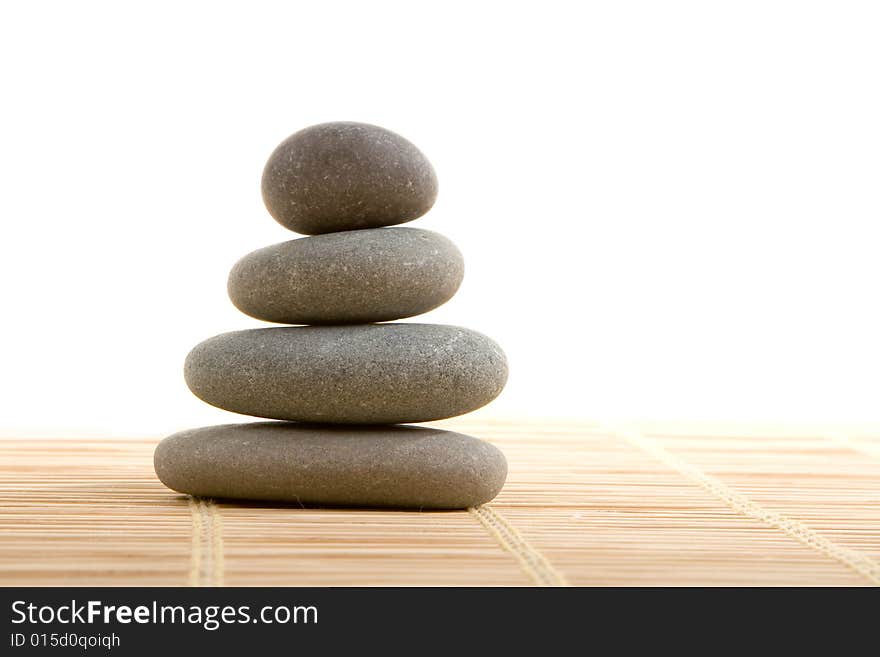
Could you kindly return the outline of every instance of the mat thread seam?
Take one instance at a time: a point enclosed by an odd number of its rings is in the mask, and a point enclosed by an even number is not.
[[[211,519],[213,559],[212,562],[213,568],[212,572],[213,586],[221,587],[224,586],[224,574],[225,570],[224,561],[223,525],[219,507],[211,501],[207,501],[206,505],[209,511]]]
[[[871,558],[856,551],[839,545],[818,533],[802,522],[779,513],[767,510],[744,495],[733,490],[720,480],[706,473],[694,465],[670,453],[658,443],[637,431],[610,427],[611,432],[627,441],[634,446],[650,454],[665,465],[675,470],[727,504],[731,508],[741,514],[765,522],[792,538],[849,567],[876,585],[880,585],[880,564]]]
[[[199,576],[199,585],[207,587],[212,585],[211,577],[212,573],[213,555],[213,546],[211,538],[211,518],[207,511],[205,500],[199,499],[198,504],[200,523],[202,556],[200,561],[201,565]]]
[[[201,515],[198,502],[195,498],[189,497],[187,501],[191,516],[191,542],[190,569],[188,575],[188,585],[191,587],[199,587],[201,567]]]
[[[499,513],[489,506],[484,505],[467,509],[498,542],[502,548],[511,553],[517,560],[526,574],[539,586],[557,587],[570,586],[564,576],[555,569],[544,556],[525,539],[519,531],[515,528]]]
[[[188,578],[189,586],[197,587],[199,586],[212,587],[224,585],[224,555],[222,518],[218,507],[210,500],[192,498],[188,500],[192,521],[191,552],[190,570]]]

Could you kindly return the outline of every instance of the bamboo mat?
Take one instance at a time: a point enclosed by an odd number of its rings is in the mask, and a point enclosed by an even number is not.
[[[610,427],[590,423],[512,422],[460,419],[435,424],[488,439],[506,452],[510,465],[508,484],[496,500],[482,508],[456,512],[419,512],[304,508],[194,500],[165,489],[152,474],[152,452],[157,439],[98,440],[0,439],[0,585],[17,585],[643,585],[880,585],[880,431],[788,430],[782,428],[633,425]]]

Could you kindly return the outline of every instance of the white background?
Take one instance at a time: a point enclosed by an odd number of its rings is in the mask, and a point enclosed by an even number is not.
[[[280,139],[308,124],[339,119],[377,123],[415,141],[436,165],[442,190],[431,213],[413,224],[448,234],[466,254],[467,280],[451,303],[421,319],[470,326],[494,337],[509,352],[511,382],[487,414],[619,418],[880,422],[880,258],[880,16],[877,3],[822,2],[384,3],[151,2],[146,3],[4,3],[0,12],[0,187],[2,316],[0,320],[0,433],[22,435],[159,434],[202,424],[243,419],[206,406],[190,394],[182,379],[182,360],[196,342],[220,332],[261,325],[235,311],[225,294],[226,273],[237,258],[258,247],[296,237],[271,220],[261,203],[259,181],[265,159]]]

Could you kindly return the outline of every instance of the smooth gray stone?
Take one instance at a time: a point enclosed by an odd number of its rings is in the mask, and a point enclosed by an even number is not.
[[[399,135],[378,126],[352,122],[335,122],[311,126],[294,134],[281,143],[270,156],[263,172],[262,191],[264,202],[271,215],[289,229],[306,235],[401,224],[419,217],[431,208],[437,195],[437,178],[429,161],[413,144]]]
[[[424,508],[466,508],[488,502],[502,489],[508,469],[504,455],[491,444],[466,435],[436,429],[402,426],[380,427],[347,427],[275,422],[262,422],[207,427],[180,432],[163,440],[156,449],[153,462],[159,479],[170,489],[200,497],[274,501],[324,505],[413,507]]]
[[[359,230],[301,238],[263,248],[246,255],[232,268],[228,281],[229,297],[239,310],[261,320],[289,324],[337,324],[378,322],[414,316],[436,308],[451,298],[459,287],[464,273],[464,263],[460,252],[450,240],[436,233],[416,228],[399,227]]]
[[[271,419],[354,424],[385,424],[430,421],[464,414],[485,405],[499,394],[507,380],[507,359],[498,345],[482,334],[456,326],[404,323],[340,326],[275,327],[226,333],[207,340],[193,348],[185,361],[185,380],[194,394],[210,404],[229,411]]]

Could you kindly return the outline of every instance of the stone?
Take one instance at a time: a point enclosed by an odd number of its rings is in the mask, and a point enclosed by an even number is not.
[[[419,217],[431,208],[437,195],[437,176],[427,158],[410,142],[399,135],[378,126],[353,122],[334,122],[311,126],[294,134],[281,143],[270,156],[263,172],[262,193],[266,207],[276,220],[290,230],[309,235],[400,224]]]
[[[463,256],[451,241],[435,232],[407,227],[393,227],[350,231],[301,238],[266,247],[246,255],[232,268],[228,281],[229,297],[239,310],[257,319],[286,324],[337,324],[379,322],[419,315],[440,306],[453,296],[461,283],[464,271]]]
[[[502,489],[508,468],[504,456],[494,445],[466,435],[432,428],[401,426],[379,427],[319,425],[277,422],[258,422],[207,427],[179,432],[163,440],[154,451],[154,466],[159,479],[171,489],[198,497],[255,500],[317,505],[466,509],[489,501]]]
[[[498,344],[478,332],[455,326],[408,323],[390,323],[340,326],[273,327],[227,333],[206,340],[192,349],[185,362],[185,380],[194,394],[206,402],[225,410],[265,418],[311,422],[361,424],[386,424],[431,421],[464,414],[487,404],[501,392],[509,373],[505,356]]]

